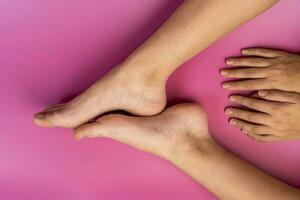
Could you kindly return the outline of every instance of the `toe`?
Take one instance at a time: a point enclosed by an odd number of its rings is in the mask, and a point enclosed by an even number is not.
[[[47,112],[45,111],[38,113],[34,115],[34,119],[33,120],[35,124],[41,127],[51,128],[52,127],[60,127],[63,122],[64,117],[63,112],[63,110],[59,109],[50,111]]]
[[[74,129],[74,137],[77,139],[81,139],[85,137],[91,138],[96,137],[106,137],[122,141],[122,137],[125,136],[130,128],[132,131],[132,125],[134,125],[130,119],[130,117],[118,114],[110,114],[97,119],[95,122],[92,122],[84,124]]]
[[[91,122],[93,123],[87,123],[75,129],[74,130],[74,135],[75,139],[79,140],[85,138],[83,137],[88,137],[92,138],[93,137],[100,137],[101,135],[101,131],[102,133],[100,124],[96,122]]]
[[[63,104],[58,104],[50,105],[45,108],[43,112],[48,112],[56,110],[61,109],[64,107],[65,103]]]

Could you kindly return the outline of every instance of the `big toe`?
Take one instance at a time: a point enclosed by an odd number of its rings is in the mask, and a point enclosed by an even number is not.
[[[55,127],[61,127],[61,126],[65,127],[67,126],[61,124],[67,124],[65,123],[64,122],[66,118],[65,116],[64,118],[64,111],[63,109],[55,108],[51,108],[53,109],[48,109],[42,112],[35,114],[33,120],[35,124],[41,127],[48,127],[46,128]]]
[[[134,117],[130,117],[125,115],[117,114],[109,114],[111,115],[104,116],[98,119],[94,122],[90,122],[82,125],[74,129],[74,137],[77,139],[81,139],[85,137],[91,138],[96,137],[106,137],[111,138],[117,140],[123,140],[128,136],[128,132],[132,131],[135,126],[135,122]]]

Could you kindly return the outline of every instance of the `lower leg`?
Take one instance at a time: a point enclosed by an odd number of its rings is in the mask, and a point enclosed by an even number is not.
[[[256,199],[269,200],[287,200],[300,199],[300,191],[272,177],[255,167],[240,159],[225,149],[212,139],[208,131],[206,118],[203,110],[194,104],[181,104],[169,108],[159,115],[151,117],[130,117],[122,115],[109,115],[99,119],[94,123],[85,124],[75,130],[75,136],[79,139],[86,137],[108,137],[127,144],[139,149],[156,155],[168,160],[201,184],[214,194],[221,199],[256,200]]]

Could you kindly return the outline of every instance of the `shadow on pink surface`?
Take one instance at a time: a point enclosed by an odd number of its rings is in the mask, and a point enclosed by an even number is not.
[[[148,37],[167,17],[179,5],[180,1],[163,0],[143,1],[134,0],[130,1],[117,0],[107,1],[90,0],[86,2],[80,1],[64,2],[56,0],[48,1],[29,0],[25,2],[17,0],[1,0],[0,5],[0,64],[1,68],[0,79],[0,87],[2,94],[0,106],[2,113],[0,131],[0,198],[4,200],[55,199],[59,200],[128,199],[191,199],[215,199],[210,193],[168,163],[153,156],[135,150],[125,145],[106,139],[74,141],[70,130],[60,129],[42,129],[34,126],[31,119],[34,112],[49,104],[60,102],[79,93],[119,62]],[[173,74],[168,83],[168,97],[172,103],[185,100],[197,102],[208,112],[210,129],[216,139],[227,148],[264,170],[290,184],[300,187],[300,141],[268,144],[261,144],[247,138],[237,130],[229,126],[223,111],[228,104],[227,98],[229,94],[220,87],[222,80],[219,74],[219,69],[224,66],[224,59],[229,56],[239,55],[239,48],[253,46],[275,47],[293,51],[300,50],[299,38],[300,28],[297,23],[300,18],[300,2],[295,0],[281,2],[268,11],[222,39],[188,62]]]

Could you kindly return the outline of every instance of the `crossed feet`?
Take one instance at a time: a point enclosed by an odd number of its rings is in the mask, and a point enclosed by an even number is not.
[[[110,72],[103,78],[99,80],[79,96],[67,103],[54,105],[47,107],[44,111],[37,113],[34,117],[34,121],[38,126],[45,127],[56,127],[75,128],[75,138],[80,139],[86,137],[107,137],[127,144],[147,152],[163,157],[168,157],[180,148],[191,150],[198,146],[200,141],[213,141],[208,131],[207,124],[206,115],[202,108],[195,104],[187,103],[174,106],[167,109],[160,113],[164,109],[166,104],[165,87],[165,82],[160,80],[155,81],[155,77],[138,75],[134,76],[132,72],[128,73],[120,67],[115,69]],[[136,116],[121,115],[119,114],[107,114],[96,119],[98,115],[117,110],[124,110]]]

